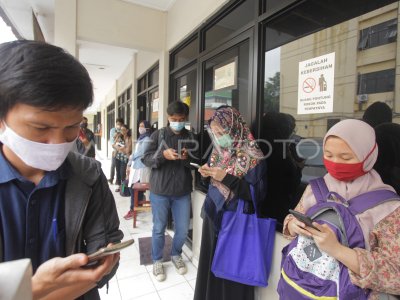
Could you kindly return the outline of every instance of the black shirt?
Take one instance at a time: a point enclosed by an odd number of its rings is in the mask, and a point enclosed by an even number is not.
[[[190,157],[186,160],[168,160],[164,158],[163,151],[169,148],[180,150],[184,147],[188,149],[194,149],[193,136],[188,130],[184,129],[178,134],[175,134],[168,126],[154,132],[150,137],[150,140],[142,160],[145,165],[152,168],[150,179],[150,191],[156,194],[166,196],[175,196],[179,197],[191,193],[193,180],[191,172],[190,161],[195,159],[194,157]],[[160,130],[164,130],[162,134],[160,134]],[[195,156],[194,151],[192,156]]]

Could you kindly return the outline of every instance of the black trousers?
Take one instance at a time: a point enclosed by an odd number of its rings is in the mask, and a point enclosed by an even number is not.
[[[126,177],[126,173],[127,163],[117,159],[115,159],[116,169],[116,185],[121,185],[122,181],[125,180]]]

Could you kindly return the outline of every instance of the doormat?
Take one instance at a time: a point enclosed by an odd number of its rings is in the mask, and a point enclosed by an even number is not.
[[[153,264],[151,253],[152,247],[152,237],[144,237],[138,239],[139,241],[140,263],[140,265],[149,265]],[[165,245],[163,251],[163,260],[164,262],[172,260],[171,259],[170,255],[171,251],[172,245],[172,240],[171,236],[167,235],[165,235]]]

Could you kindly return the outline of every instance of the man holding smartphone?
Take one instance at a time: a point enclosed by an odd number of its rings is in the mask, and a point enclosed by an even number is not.
[[[168,126],[160,129],[156,131],[151,135],[149,144],[142,160],[145,165],[151,168],[150,185],[150,199],[152,207],[153,219],[152,244],[153,274],[158,281],[165,281],[165,275],[162,263],[162,257],[165,240],[165,230],[167,225],[169,208],[171,209],[175,227],[175,233],[173,239],[171,255],[172,261],[178,273],[182,275],[186,273],[187,269],[181,255],[183,245],[186,239],[189,228],[191,202],[192,182],[192,177],[189,156],[189,151],[196,150],[197,144],[193,136],[184,126],[189,113],[189,107],[181,101],[175,101],[170,103],[167,109],[168,119]]]
[[[34,275],[32,279],[33,299],[99,299],[97,288],[102,287],[115,273],[118,266],[119,254],[113,254],[103,259],[101,264],[89,269],[83,268],[88,262],[88,257],[85,253],[92,253],[102,247],[120,242],[123,236],[119,229],[119,221],[114,200],[99,162],[71,151],[78,137],[83,111],[92,104],[93,96],[93,88],[87,71],[75,58],[60,48],[45,43],[23,40],[0,44],[0,229],[0,263],[23,258],[30,258]]]

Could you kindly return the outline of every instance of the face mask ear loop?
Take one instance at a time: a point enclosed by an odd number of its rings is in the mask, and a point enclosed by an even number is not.
[[[216,138],[214,134],[209,126],[207,126],[206,129],[209,136],[213,145],[214,145],[214,147],[221,156],[223,154],[220,146],[218,143]]]

